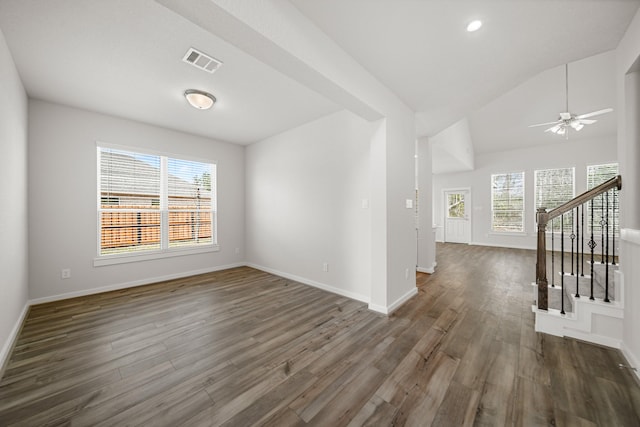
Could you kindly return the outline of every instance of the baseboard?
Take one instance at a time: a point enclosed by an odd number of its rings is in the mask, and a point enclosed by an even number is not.
[[[511,245],[494,243],[486,242],[470,242],[469,245],[478,246],[496,247],[501,248],[519,249],[530,250],[536,250],[536,246],[530,247],[532,246],[516,245]]]
[[[576,339],[616,349],[620,349],[621,345],[621,341],[617,339],[601,335],[590,333],[585,333],[580,331],[565,329],[565,334],[563,336]]]
[[[621,344],[620,349],[623,356],[627,362],[627,366],[637,368],[631,371],[636,375],[636,379],[640,382],[640,359],[637,358],[625,344],[624,341]]]
[[[417,267],[416,270],[417,271],[422,273],[433,274],[437,265],[437,264],[435,261],[431,267],[424,268],[426,267]]]
[[[383,314],[387,315],[390,313],[389,312],[386,306],[379,305],[371,303],[369,303],[368,308],[369,310],[377,312]]]
[[[417,295],[418,291],[417,287],[414,287],[406,293],[395,301],[395,302],[388,306],[384,306],[376,304],[370,303],[369,305],[369,309],[383,314],[388,315],[392,313],[410,299],[414,296]]]
[[[302,277],[280,271],[252,263],[245,263],[246,266],[295,281],[327,291],[341,296],[367,303],[369,303],[369,297],[358,293],[348,291],[326,284]]]
[[[19,317],[13,327],[9,336],[0,351],[0,379],[2,378],[6,367],[8,362],[8,359],[14,347],[27,315],[29,311],[30,305],[27,300]]]
[[[418,289],[414,286],[406,293],[398,299],[388,307],[387,314],[390,314],[401,306],[406,302],[413,297],[418,294]]]
[[[160,282],[188,277],[233,268],[245,266],[245,262],[219,266],[167,275],[116,284],[95,288],[61,294],[29,300],[27,305],[33,305],[56,301],[73,298],[101,293],[147,285]]]

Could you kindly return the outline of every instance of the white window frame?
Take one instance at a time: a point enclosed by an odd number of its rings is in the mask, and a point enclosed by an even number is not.
[[[220,250],[217,240],[218,235],[217,228],[217,162],[211,160],[167,153],[141,148],[96,142],[97,179],[96,184],[97,203],[96,226],[96,256],[93,261],[94,267],[150,260],[205,253],[216,252]],[[161,217],[160,233],[161,241],[160,248],[136,252],[111,254],[101,254],[101,223],[100,217],[102,210],[101,202],[100,153],[101,148],[120,150],[145,155],[159,156],[161,161],[160,174],[160,207],[159,212]],[[211,201],[212,225],[212,243],[195,246],[169,247],[168,177],[168,158],[204,163],[212,165],[211,184],[213,196]]]
[[[491,199],[491,232],[502,235],[522,235],[526,234],[526,222],[525,218],[526,210],[526,176],[525,171],[516,171],[510,172],[492,174],[490,183]],[[522,214],[521,230],[518,231],[514,230],[504,231],[506,230],[496,230],[494,227],[494,191],[493,186],[495,177],[500,176],[513,175],[519,173],[522,177],[522,207],[521,216]]]

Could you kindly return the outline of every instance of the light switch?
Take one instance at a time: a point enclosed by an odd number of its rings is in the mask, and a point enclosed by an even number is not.
[[[411,199],[406,199],[406,208],[408,209],[412,209],[413,207],[413,200]]]
[[[367,199],[362,199],[361,204],[362,209],[368,209],[369,207],[369,200]]]

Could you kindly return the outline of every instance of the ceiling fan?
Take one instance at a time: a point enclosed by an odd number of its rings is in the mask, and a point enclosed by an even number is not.
[[[585,125],[594,124],[597,120],[588,118],[607,113],[612,112],[613,108],[608,108],[580,115],[576,115],[569,112],[568,101],[568,64],[565,64],[566,101],[566,111],[560,113],[558,120],[555,121],[531,125],[529,127],[547,126],[552,125],[544,132],[551,132],[560,135],[564,135],[568,140],[569,130],[572,129],[579,132]]]

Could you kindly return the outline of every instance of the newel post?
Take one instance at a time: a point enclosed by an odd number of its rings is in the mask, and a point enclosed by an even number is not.
[[[548,310],[548,283],[546,271],[546,229],[548,221],[548,214],[545,208],[539,208],[536,213],[537,217],[538,232],[537,247],[536,279],[536,283],[538,288],[538,309],[544,310]]]

